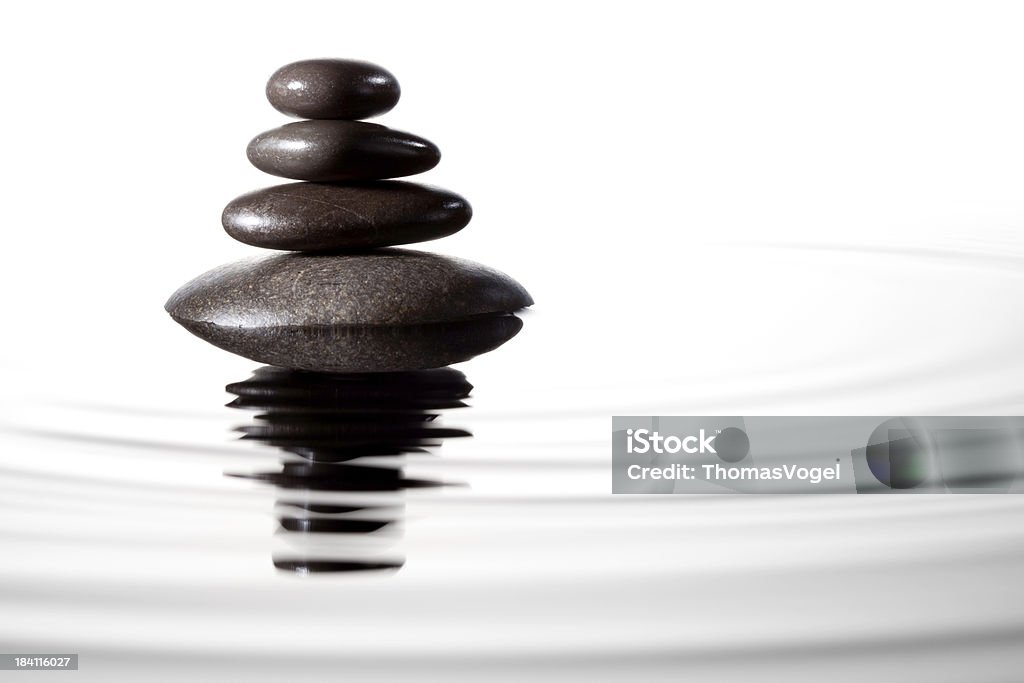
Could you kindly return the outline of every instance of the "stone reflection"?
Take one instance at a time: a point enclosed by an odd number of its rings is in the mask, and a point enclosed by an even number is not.
[[[406,477],[403,466],[407,454],[426,453],[449,438],[471,436],[468,431],[439,425],[439,411],[463,407],[473,387],[461,372],[450,368],[385,373],[334,374],[299,371],[267,366],[257,370],[249,379],[227,385],[226,390],[237,397],[227,406],[256,412],[252,422],[239,428],[243,440],[255,440],[280,450],[281,464],[275,470],[228,474],[274,485],[279,495],[275,511],[288,551],[274,554],[274,565],[280,569],[302,573],[395,570],[405,564],[399,546],[406,489],[440,486],[443,482]]]

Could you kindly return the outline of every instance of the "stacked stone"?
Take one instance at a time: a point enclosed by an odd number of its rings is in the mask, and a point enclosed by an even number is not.
[[[247,358],[287,368],[331,372],[383,372],[441,367],[493,349],[512,338],[523,325],[514,312],[534,303],[524,288],[506,275],[476,263],[430,253],[386,248],[445,237],[467,226],[472,212],[469,203],[457,194],[433,187],[388,179],[419,174],[432,168],[441,160],[437,146],[421,137],[360,120],[387,112],[397,104],[401,90],[394,76],[380,66],[349,60],[311,60],[292,63],[276,71],[267,84],[267,98],[281,113],[307,118],[257,135],[248,145],[248,158],[257,168],[271,174],[300,181],[250,192],[229,202],[222,215],[223,227],[233,238],[256,247],[297,252],[230,264],[210,271],[180,288],[165,305],[174,319],[202,339]]]

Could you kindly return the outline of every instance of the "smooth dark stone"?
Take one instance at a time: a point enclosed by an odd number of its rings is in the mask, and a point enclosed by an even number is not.
[[[330,256],[293,253],[246,260],[219,267],[182,286],[167,302],[165,309],[190,332],[221,348],[256,361],[282,367],[323,372],[386,372],[440,367],[465,360],[498,347],[513,337],[523,325],[512,313],[534,303],[522,285],[500,272],[469,261],[429,253],[397,249],[384,249],[360,254]]]
[[[246,155],[254,166],[269,174],[297,180],[332,182],[343,182],[375,180],[414,175],[431,169],[440,161],[440,151],[433,143],[414,135],[367,122],[322,120],[294,122],[262,133],[249,142]]]
[[[352,120],[373,117],[389,111],[397,104],[400,96],[400,89],[397,79],[386,69],[368,62],[338,59],[313,59],[295,62],[281,67],[270,78],[266,87],[267,98],[276,109],[288,115],[308,119],[341,119]]]
[[[233,327],[258,328],[289,326],[387,326],[459,322],[485,316],[511,313],[534,303],[525,289],[510,277],[492,268],[464,259],[415,250],[388,248],[356,254],[326,255],[291,253],[243,259],[214,269],[183,286],[168,300],[167,311],[183,319]]]
[[[440,189],[402,181],[378,181],[358,184],[292,183],[270,187],[245,194],[229,203],[222,213],[222,224],[227,233],[237,240],[256,247],[301,251],[330,251],[379,247],[427,241],[453,234],[467,225],[472,215],[470,204],[459,195]]]

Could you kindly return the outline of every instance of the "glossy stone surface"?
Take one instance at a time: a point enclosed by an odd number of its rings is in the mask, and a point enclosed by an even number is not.
[[[352,255],[285,254],[241,261],[216,268],[186,284],[171,297],[165,307],[172,317],[194,334],[219,347],[250,359],[281,367],[326,372],[382,372],[440,367],[469,359],[497,347],[513,337],[523,325],[512,313],[534,303],[528,293],[513,279],[497,271],[469,261],[428,253],[393,248]]]
[[[294,183],[269,187],[242,195],[228,204],[222,215],[223,228],[235,239],[253,246],[272,249],[303,251],[349,250],[423,242],[455,233],[467,225],[472,215],[470,204],[459,195],[441,189],[400,181],[379,181],[356,184]]]
[[[375,124],[356,121],[334,121],[322,120],[294,122],[265,132],[255,137],[248,145],[247,156],[252,164],[266,173],[297,180],[339,182],[374,180],[414,175],[433,168],[440,161],[440,151],[433,143],[414,135]]]
[[[267,98],[276,109],[288,115],[308,119],[341,119],[352,120],[372,117],[387,112],[397,104],[400,96],[400,89],[397,79],[386,69],[368,62],[338,59],[313,59],[295,62],[281,67],[270,78],[266,87]]]

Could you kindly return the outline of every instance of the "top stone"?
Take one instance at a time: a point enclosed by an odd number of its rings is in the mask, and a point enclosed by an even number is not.
[[[395,77],[383,68],[367,62],[337,59],[315,59],[299,61],[283,66],[272,75],[266,87],[267,98],[276,109],[288,115],[301,118],[354,120],[367,118],[383,114],[395,106],[400,96],[400,87]]]

